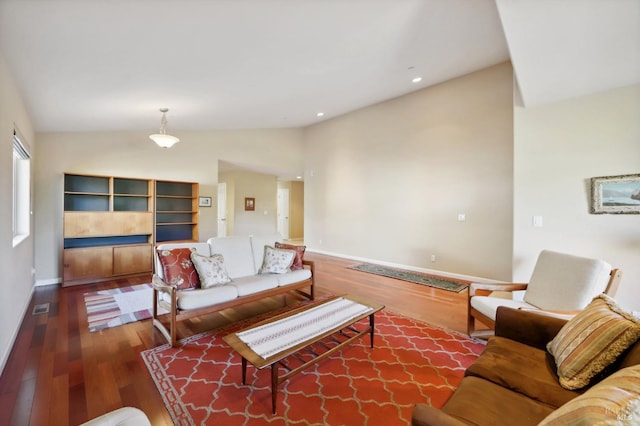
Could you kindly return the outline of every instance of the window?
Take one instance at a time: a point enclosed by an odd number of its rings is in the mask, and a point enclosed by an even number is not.
[[[24,139],[20,137],[18,132],[14,130],[13,143],[13,245],[14,247],[27,238],[30,234],[30,212],[31,208],[30,195],[31,180],[30,167],[30,155],[26,145],[23,142]]]

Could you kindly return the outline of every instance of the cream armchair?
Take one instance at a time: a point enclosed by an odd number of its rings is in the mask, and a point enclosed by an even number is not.
[[[468,312],[468,321],[467,330],[470,335],[481,337],[494,329],[497,306],[508,306],[513,308],[543,311],[551,315],[557,315],[570,317],[586,307],[595,296],[603,292],[614,297],[621,278],[621,271],[614,269],[607,263],[601,260],[576,256],[547,250],[543,250],[539,256],[529,283],[491,284],[472,283],[469,287]],[[487,326],[489,330],[475,331],[475,319]]]

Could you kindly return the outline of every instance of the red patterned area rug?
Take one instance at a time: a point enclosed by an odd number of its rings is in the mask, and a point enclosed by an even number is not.
[[[224,330],[197,335],[184,340],[182,347],[174,348],[166,345],[142,352],[142,356],[176,425],[406,425],[410,423],[411,413],[416,403],[427,403],[437,407],[442,406],[462,379],[464,371],[477,357],[484,347],[484,341],[472,339],[457,332],[426,324],[385,311],[376,313],[375,347],[370,349],[368,335],[337,353],[289,379],[279,386],[277,414],[273,415],[271,409],[270,368],[258,370],[249,365],[247,372],[247,385],[241,385],[241,359],[222,339],[225,335],[248,326],[250,322],[237,324]]]

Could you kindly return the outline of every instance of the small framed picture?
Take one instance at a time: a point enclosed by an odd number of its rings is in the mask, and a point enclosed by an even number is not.
[[[245,205],[245,211],[254,211],[255,209],[255,198],[245,198],[245,202],[244,207]]]
[[[592,196],[591,213],[600,214],[640,214],[640,174],[632,174],[628,175],[597,177],[591,178]]]
[[[212,205],[212,197],[199,197],[199,207],[211,207]]]

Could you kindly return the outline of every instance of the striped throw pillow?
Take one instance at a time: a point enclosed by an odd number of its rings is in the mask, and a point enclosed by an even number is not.
[[[617,357],[640,337],[640,320],[621,309],[613,299],[605,294],[601,294],[593,299],[587,307],[567,322],[556,336],[547,346],[547,350],[554,357],[561,386],[571,390],[579,389],[589,384],[591,379],[614,361]]]
[[[538,426],[565,426],[569,425],[576,426],[582,425],[586,426],[595,425],[629,425],[640,424],[640,365],[635,365],[618,371],[594,386],[581,395],[573,399],[559,408],[544,419]]]

